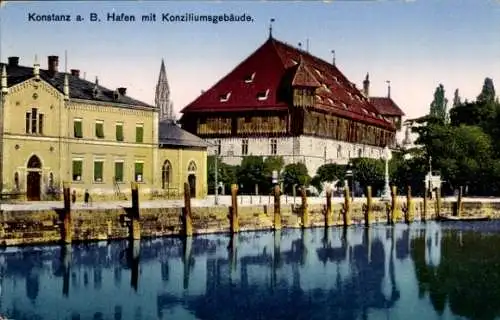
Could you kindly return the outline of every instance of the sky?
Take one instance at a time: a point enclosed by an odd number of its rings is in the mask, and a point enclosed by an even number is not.
[[[391,81],[391,96],[410,119],[427,113],[436,87],[442,82],[451,104],[454,91],[458,88],[462,98],[476,99],[486,76],[492,78],[500,93],[500,0],[459,0],[367,1],[345,0],[340,1],[163,1],[15,2],[3,2],[0,9],[0,60],[5,63],[8,56],[18,56],[22,65],[32,66],[36,54],[43,69],[47,67],[47,55],[58,55],[60,59],[59,69],[81,69],[81,75],[92,81],[98,76],[99,84],[108,88],[127,87],[127,94],[152,105],[162,58],[165,62],[176,113],[229,72],[267,40],[270,19],[274,18],[273,37],[293,45],[309,43],[309,52],[328,61],[333,60],[331,51],[335,50],[336,64],[345,75],[361,89],[365,74],[370,73],[370,95],[385,96],[387,92],[387,81]],[[161,22],[161,15],[167,13],[171,15],[188,13],[250,15],[253,21],[212,23],[194,22]],[[29,21],[30,16],[54,14],[71,15],[72,22]],[[107,13],[136,15],[136,22],[106,22]],[[141,22],[141,15],[156,13],[157,22]],[[90,22],[90,13],[97,14],[101,22]],[[84,21],[75,21],[77,15],[81,15]]]

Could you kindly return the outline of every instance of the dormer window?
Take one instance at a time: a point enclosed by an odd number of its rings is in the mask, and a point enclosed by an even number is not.
[[[346,104],[343,102],[341,103],[344,109],[348,110],[348,108],[347,104]]]
[[[97,86],[95,86],[93,90],[93,94],[94,98],[98,96],[99,92],[99,90]]]
[[[322,89],[323,88],[328,92],[330,93],[331,91],[325,83],[323,83],[322,85]]]
[[[322,100],[321,96],[317,95],[315,95],[315,98],[319,101],[317,102],[322,102]]]
[[[291,59],[291,61],[293,65],[297,65],[299,63],[295,60]]]
[[[362,111],[366,114],[368,114],[368,111],[364,108],[362,108]]]
[[[338,78],[335,76],[334,75],[333,80],[336,82],[338,82]]]
[[[116,89],[113,93],[113,96],[115,100],[118,100],[119,96],[119,93]]]
[[[318,75],[318,76],[323,77],[322,73],[320,73],[322,72],[317,69],[314,69],[315,71]]]
[[[348,93],[349,97],[352,99],[353,99],[353,95],[349,92]]]
[[[260,102],[261,101],[267,100],[269,93],[269,89],[268,89],[264,92],[260,92],[257,94],[257,98]]]
[[[255,75],[255,72],[251,74],[246,76],[244,80],[246,84],[247,83],[252,83],[254,79]]]
[[[229,99],[231,95],[231,92],[229,92],[220,96],[220,102],[227,102]]]
[[[332,99],[330,98],[328,98],[328,102],[332,105],[334,105],[334,103]]]

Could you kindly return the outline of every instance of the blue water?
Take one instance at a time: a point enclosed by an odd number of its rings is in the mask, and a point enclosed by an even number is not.
[[[430,222],[426,224],[387,226],[375,226],[368,231],[361,227],[301,230],[284,230],[280,232],[242,233],[232,238],[227,235],[205,235],[186,240],[178,238],[164,238],[130,243],[126,241],[74,245],[70,247],[46,246],[0,249],[0,315],[13,319],[290,319],[492,319],[500,315],[500,224],[496,222],[457,223],[441,224]]]

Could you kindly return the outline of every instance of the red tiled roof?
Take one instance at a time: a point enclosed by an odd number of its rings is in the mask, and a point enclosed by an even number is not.
[[[335,66],[304,51],[270,37],[266,42],[211,88],[205,92],[183,109],[181,113],[205,112],[263,110],[285,110],[290,107],[281,93],[282,88],[294,85],[316,87],[316,102],[314,108],[332,114],[392,130],[396,129],[394,125],[384,119],[377,109]],[[258,95],[265,95],[267,91],[267,99],[258,99]]]
[[[399,108],[391,98],[387,97],[370,97],[370,100],[375,107],[377,108],[378,112],[385,116],[405,116],[404,112]]]

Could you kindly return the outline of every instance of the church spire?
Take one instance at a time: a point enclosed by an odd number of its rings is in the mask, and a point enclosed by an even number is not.
[[[275,21],[275,19],[273,18],[270,19],[269,30],[269,38],[272,38],[272,34],[273,24]]]
[[[156,108],[158,108],[160,113],[159,118],[160,121],[175,121],[173,110],[173,104],[170,98],[170,89],[169,84],[167,78],[165,65],[163,59],[162,59],[159,76],[156,88],[155,99],[155,104]]]

